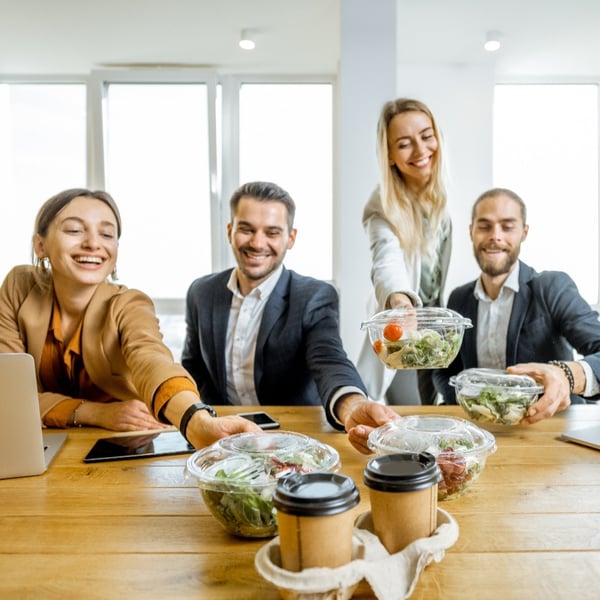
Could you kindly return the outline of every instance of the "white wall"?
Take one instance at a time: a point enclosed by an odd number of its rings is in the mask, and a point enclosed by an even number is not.
[[[423,100],[432,110],[445,137],[450,176],[449,187],[449,208],[453,222],[453,250],[446,294],[456,286],[476,277],[477,271],[468,235],[470,209],[477,196],[492,185],[492,109],[494,78],[493,66],[445,65],[413,65],[402,63],[402,56],[396,56],[396,37],[407,24],[396,21],[396,0],[342,0],[340,27],[341,42],[339,76],[337,195],[338,203],[335,230],[335,248],[339,258],[334,265],[334,276],[341,293],[341,328],[343,341],[351,359],[356,360],[363,338],[359,325],[366,318],[366,300],[371,289],[370,276],[370,255],[367,239],[361,224],[362,209],[377,180],[375,149],[376,145],[376,125],[382,103],[395,97],[410,96]]]
[[[356,360],[364,335],[359,326],[367,317],[367,301],[370,290],[370,256],[367,238],[361,223],[363,207],[377,183],[376,148],[376,125],[380,109],[384,102],[394,96],[396,87],[395,76],[396,52],[395,16],[396,0],[341,0],[340,5],[340,63],[338,71],[338,101],[336,186],[334,211],[334,279],[340,292],[341,306],[341,332],[345,347],[351,359]]]

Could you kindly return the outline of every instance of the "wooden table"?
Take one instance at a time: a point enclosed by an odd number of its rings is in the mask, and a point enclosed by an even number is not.
[[[254,554],[267,540],[242,540],[227,535],[205,508],[197,488],[183,478],[184,457],[145,459],[88,465],[81,461],[96,438],[111,435],[100,429],[71,430],[68,441],[45,475],[0,481],[0,598],[150,599],[155,598],[229,600],[279,598],[277,590],[254,571]],[[600,406],[576,406],[537,425],[511,428],[489,427],[496,436],[498,449],[471,490],[461,498],[440,504],[457,519],[461,536],[440,563],[433,563],[424,571],[412,598],[429,600],[502,599],[600,599],[600,452],[558,440],[560,431],[600,421]],[[307,407],[267,409],[288,429],[304,432],[339,449],[342,460],[342,472],[353,477],[361,489],[362,499],[356,513],[368,510],[368,495],[362,483],[362,471],[368,458],[353,450],[344,434],[331,431],[320,408]],[[436,413],[464,416],[459,407],[397,407],[399,414]],[[363,582],[354,597],[373,598],[370,588]],[[235,410],[220,409],[221,415]]]

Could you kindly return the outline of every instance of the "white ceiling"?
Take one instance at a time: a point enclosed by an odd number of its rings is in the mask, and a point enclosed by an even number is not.
[[[337,71],[340,30],[339,15],[340,0],[0,0],[0,75],[55,74],[86,74],[93,68],[117,65],[197,65],[214,67],[226,72],[333,74]],[[398,0],[399,29],[398,48],[400,60],[407,63],[482,64],[493,62],[500,77],[538,76],[592,77],[600,74],[600,0]],[[482,50],[485,32],[492,29],[502,31],[504,44],[499,52],[492,56]],[[257,29],[257,49],[252,52],[242,51],[237,44],[241,28]]]

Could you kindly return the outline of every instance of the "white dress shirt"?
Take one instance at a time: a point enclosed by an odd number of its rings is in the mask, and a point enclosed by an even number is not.
[[[519,290],[519,262],[506,279],[496,299],[492,300],[485,291],[480,277],[477,281],[474,293],[478,301],[477,332],[476,341],[478,366],[484,368],[506,369],[506,342],[509,322],[515,295]]]
[[[233,294],[226,336],[226,353],[227,395],[230,403],[240,405],[254,405],[259,404],[255,387],[254,374],[254,362],[257,339],[265,306],[282,273],[283,268],[281,265],[271,276],[244,297],[238,289],[237,269],[233,269],[227,287]]]

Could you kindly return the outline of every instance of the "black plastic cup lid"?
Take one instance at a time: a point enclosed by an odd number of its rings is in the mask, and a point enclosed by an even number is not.
[[[325,516],[332,515],[346,511],[357,505],[360,500],[360,492],[352,479],[339,473],[312,472],[310,473],[294,473],[284,477],[278,481],[272,498],[273,506],[279,511],[289,514],[300,516]]]
[[[384,455],[371,459],[366,465],[363,475],[364,482],[370,489],[387,492],[401,492],[416,491],[428,488],[438,483],[442,477],[441,472],[434,456],[426,451],[422,453],[403,453]]]

